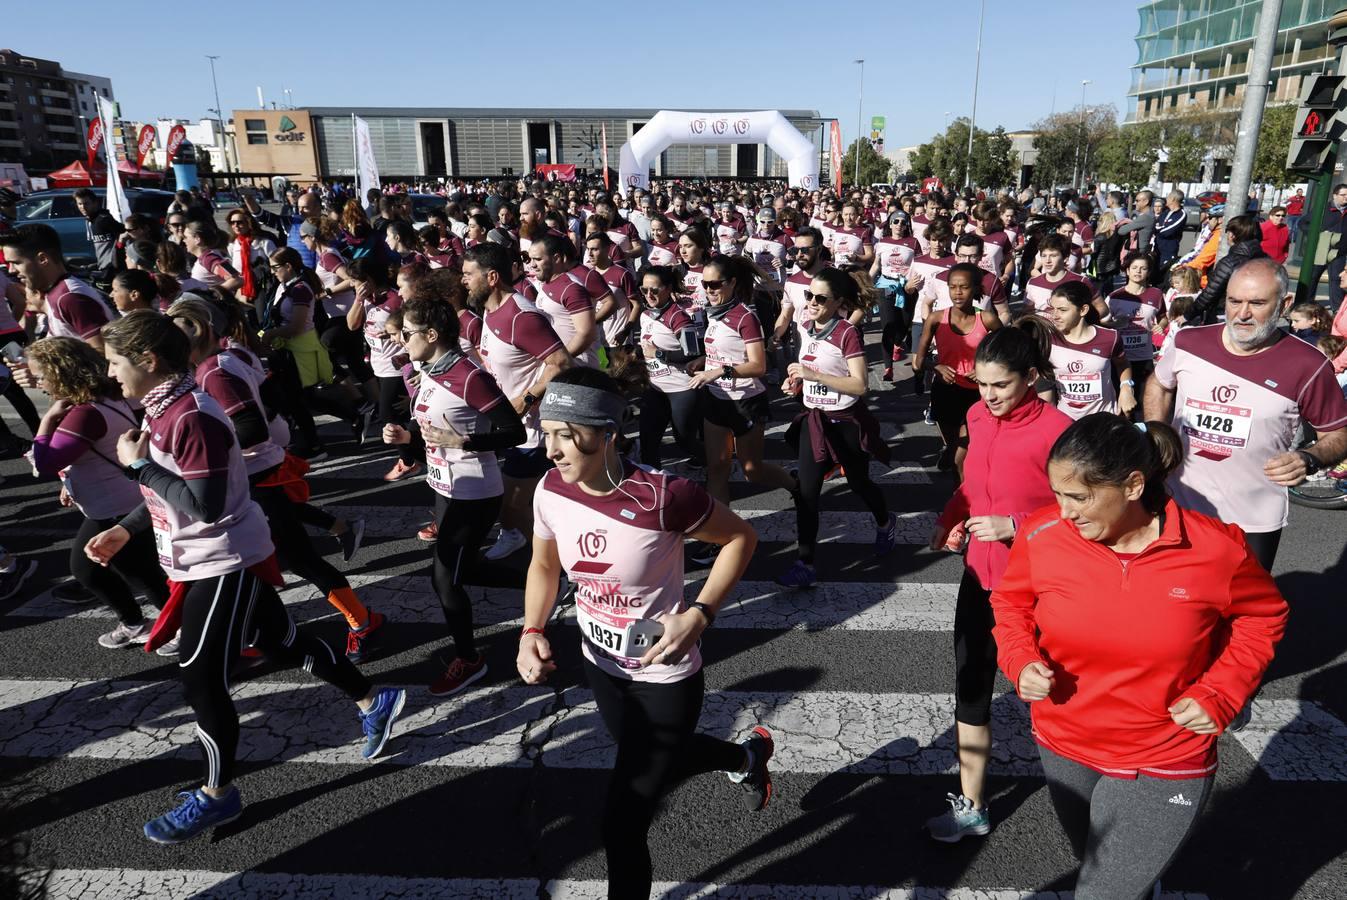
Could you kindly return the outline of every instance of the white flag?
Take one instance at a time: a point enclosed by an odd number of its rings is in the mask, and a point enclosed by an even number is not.
[[[357,196],[363,203],[370,188],[378,189],[381,185],[368,125],[363,119],[353,115],[353,131],[355,146],[355,168]]]
[[[115,111],[112,101],[98,94],[99,110],[104,135],[103,148],[107,164],[107,174],[106,207],[114,219],[122,223],[130,212],[130,207],[122,186],[116,163],[116,157],[113,138],[114,132]]]

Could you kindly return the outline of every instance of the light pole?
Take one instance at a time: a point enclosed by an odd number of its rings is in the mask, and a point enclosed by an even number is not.
[[[1086,109],[1085,102],[1086,86],[1092,82],[1088,80],[1082,80],[1081,127],[1081,140],[1077,143],[1073,165],[1073,188],[1078,189],[1084,185],[1085,175],[1081,160],[1081,146],[1086,140]],[[1077,180],[1079,177],[1079,185]]]
[[[981,4],[975,62],[975,77],[973,91],[972,112],[969,125],[969,136],[965,172],[965,187],[971,187],[971,178],[973,143],[976,115],[978,90],[980,74],[980,59],[983,25],[985,14],[985,0],[982,0]]]
[[[228,142],[225,132],[222,109],[218,92],[218,84],[215,67],[215,61],[220,57],[216,55],[205,55],[210,64],[213,88],[216,106],[215,110],[220,129],[220,136],[222,144],[222,154],[227,168],[232,169],[233,167],[228,149]]]
[[[857,59],[853,61],[860,67],[860,76],[858,92],[858,126],[857,139],[855,148],[854,183],[858,188],[860,186],[859,171],[859,166],[861,151],[861,141],[863,137],[862,124],[862,109],[864,74],[864,59]]]

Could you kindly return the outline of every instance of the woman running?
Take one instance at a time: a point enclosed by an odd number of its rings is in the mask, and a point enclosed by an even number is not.
[[[997,658],[989,596],[999,583],[1009,555],[1009,547],[1028,515],[1053,500],[1045,471],[1048,450],[1072,421],[1037,395],[1034,384],[1041,378],[1050,378],[1048,325],[1037,316],[1028,316],[1019,325],[992,332],[977,346],[974,374],[981,400],[968,411],[963,479],[936,524],[931,549],[959,550],[966,542],[965,569],[957,594],[954,624],[955,670],[955,715],[961,793],[947,793],[950,809],[925,823],[932,839],[954,843],[967,835],[986,835],[992,830],[984,795],[986,770],[992,747],[990,713]]]
[[[138,310],[102,328],[109,375],[119,384],[126,399],[142,402],[146,430],[127,429],[117,441],[117,460],[135,472],[145,503],[112,527],[92,537],[84,550],[96,562],[104,566],[138,534],[152,528],[160,563],[170,580],[170,599],[146,646],[151,649],[180,623],[181,646],[179,668],[204,752],[205,777],[200,788],[179,793],[180,805],[145,824],[145,836],[159,843],[179,843],[241,816],[241,795],[232,782],[239,730],[227,673],[247,637],[269,660],[304,669],[335,686],[357,703],[366,740],[362,755],[370,760],[382,751],[405,701],[404,690],[373,688],[359,671],[322,641],[295,626],[274,588],[282,582],[262,510],[249,498],[245,464],[229,420],[214,400],[198,389],[189,373],[189,340],[166,315]]]
[[[788,365],[786,393],[801,393],[805,410],[791,425],[785,440],[798,452],[798,489],[795,495],[798,539],[798,560],[776,580],[783,586],[801,588],[813,586],[818,579],[814,562],[820,515],[820,497],[824,481],[835,466],[842,466],[848,485],[875,517],[876,531],[872,552],[877,556],[887,554],[896,546],[896,517],[889,512],[884,496],[869,474],[870,459],[888,464],[890,452],[880,435],[879,424],[863,402],[868,385],[864,346],[859,329],[845,318],[846,312],[869,305],[870,284],[830,266],[816,274],[805,292],[806,324],[802,327],[800,361]]]
[[[1166,494],[1165,479],[1184,458],[1179,437],[1166,423],[1130,424],[1115,415],[1095,414],[1077,421],[1058,438],[1048,455],[1047,476],[1057,504],[1026,519],[992,599],[1000,667],[1031,710],[1033,729],[1054,809],[1081,865],[1074,892],[1077,897],[1141,898],[1159,896],[1159,880],[1189,838],[1210,797],[1218,764],[1217,739],[1256,691],[1284,631],[1288,608],[1274,581],[1252,555],[1240,528],[1183,508]]]
[[[919,244],[912,236],[910,218],[904,213],[895,210],[887,219],[888,233],[875,242],[875,258],[869,271],[882,295],[880,301],[881,339],[884,363],[883,381],[893,381],[893,363],[901,359],[904,353],[903,344],[908,336],[906,317],[907,301],[905,282],[919,250]]]
[[[428,486],[435,492],[436,532],[432,577],[454,645],[454,654],[445,671],[429,685],[433,695],[454,694],[486,675],[486,660],[476,647],[470,599],[464,587],[488,532],[498,519],[504,488],[494,452],[525,442],[524,424],[491,376],[463,352],[459,340],[459,320],[450,304],[412,298],[402,308],[401,336],[411,361],[420,365],[420,380],[410,430],[396,424],[385,425],[383,440],[389,444],[412,446],[425,454]]]
[[[690,299],[689,311],[695,324],[704,330],[707,326],[706,309],[709,301],[703,283],[705,265],[710,257],[710,240],[705,231],[697,227],[690,227],[678,237],[678,249],[683,276],[683,291]]]
[[[406,420],[394,410],[395,403],[408,393],[400,372],[406,355],[401,347],[389,340],[384,327],[389,314],[401,306],[403,298],[390,285],[388,267],[383,260],[372,257],[353,261],[350,272],[359,285],[357,300],[348,311],[346,322],[350,331],[362,330],[369,349],[370,364],[378,385],[378,418],[381,425],[400,424]],[[422,464],[409,446],[404,446],[392,469],[384,475],[384,480],[392,482],[423,474]]]
[[[769,414],[767,393],[762,379],[768,370],[763,329],[757,315],[748,305],[752,302],[756,268],[743,257],[715,256],[704,266],[702,284],[708,299],[704,367],[689,380],[693,389],[705,389],[701,400],[708,473],[708,491],[718,500],[728,506],[732,455],[737,458],[748,482],[795,491],[798,481],[780,467],[763,461],[764,431]],[[693,548],[691,559],[700,565],[712,562],[719,547],[703,544]]]
[[[992,309],[980,309],[984,272],[976,262],[963,262],[952,267],[947,274],[947,292],[952,306],[927,316],[913,363],[914,370],[922,372],[933,342],[937,358],[931,385],[931,411],[945,444],[936,465],[940,471],[949,471],[955,468],[955,457],[967,413],[979,399],[978,386],[973,380],[975,351],[986,336],[1002,327],[999,317]]]
[[[650,239],[648,243],[648,261],[650,266],[675,266],[680,260],[680,247],[671,222],[663,216],[657,214],[650,218]]]
[[[928,252],[916,257],[911,264],[904,286],[906,307],[912,310],[910,345],[914,350],[919,346],[925,320],[924,313],[919,300],[928,281],[935,282],[937,275],[950,269],[958,261],[950,250],[956,233],[947,218],[937,217],[928,224],[925,230],[923,242]],[[926,393],[926,372],[914,367],[913,387],[915,396]],[[929,424],[935,424],[928,407],[926,418]]]
[[[1122,340],[1118,332],[1097,325],[1098,318],[1089,285],[1079,282],[1067,282],[1056,288],[1049,298],[1049,315],[1055,327],[1050,357],[1056,376],[1057,407],[1075,421],[1095,412],[1119,413],[1126,419],[1137,406],[1137,396],[1130,363],[1124,352]],[[1119,386],[1115,391],[1115,375]]]
[[[60,476],[60,505],[77,507],[85,517],[76,533],[69,555],[71,573],[79,584],[116,614],[118,626],[97,638],[101,647],[117,649],[145,643],[151,631],[134,593],[141,592],[156,608],[162,608],[168,597],[165,575],[158,562],[153,534],[147,531],[135,535],[109,562],[107,569],[93,564],[83,551],[91,537],[113,526],[142,503],[140,491],[127,477],[117,460],[116,441],[125,430],[139,427],[135,414],[116,383],[107,376],[107,361],[86,342],[69,337],[53,337],[38,341],[26,349],[29,372],[52,401],[35,432],[32,450],[33,467],[41,477]],[[172,655],[176,647],[159,647],[160,655]]]
[[[704,357],[700,333],[677,294],[682,285],[676,270],[667,266],[649,266],[642,271],[640,292],[643,302],[640,324],[640,347],[648,370],[649,386],[639,400],[640,454],[642,464],[658,469],[661,465],[661,449],[666,428],[672,423],[674,438],[695,467],[705,467],[705,454],[701,438],[700,393],[693,387],[688,368]]]
[[[768,766],[774,748],[770,732],[760,724],[738,745],[695,731],[705,693],[699,639],[747,566],[757,542],[753,528],[691,481],[638,467],[620,457],[616,447],[626,403],[611,375],[578,366],[558,374],[547,386],[540,413],[548,456],[557,465],[540,481],[534,499],[534,533],[517,667],[526,684],[542,684],[557,667],[544,630],[552,615],[562,574],[575,586],[576,614],[581,627],[584,670],[605,726],[618,748],[603,807],[601,829],[608,870],[608,896],[617,900],[649,897],[653,871],[646,837],[661,800],[680,780],[704,772],[723,771],[743,787],[750,810],[766,808],[774,792]],[[694,603],[684,602],[683,541],[688,537],[723,548]]]
[[[1163,292],[1149,283],[1153,266],[1150,256],[1141,252],[1133,252],[1123,260],[1123,270],[1127,280],[1125,285],[1108,295],[1107,301],[1110,317],[1102,321],[1119,332],[1139,390],[1144,390],[1144,383],[1154,369],[1155,347],[1152,334],[1163,333],[1167,321]]]

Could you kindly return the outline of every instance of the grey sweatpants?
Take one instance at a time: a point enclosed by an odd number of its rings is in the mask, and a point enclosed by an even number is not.
[[[1135,779],[1109,777],[1038,746],[1054,809],[1081,865],[1075,892],[1075,900],[1140,900],[1151,897],[1152,888],[1187,841],[1210,794],[1215,775],[1189,779],[1161,779],[1142,775]]]

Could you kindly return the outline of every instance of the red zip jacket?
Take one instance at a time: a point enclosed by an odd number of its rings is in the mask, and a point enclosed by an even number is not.
[[[1283,633],[1288,607],[1272,579],[1254,559],[1239,527],[1181,508],[1171,498],[1165,506],[1160,537],[1124,567],[1112,549],[1082,537],[1074,524],[1061,518],[1055,505],[1028,518],[1011,552],[1009,565],[991,598],[1000,666],[1016,687],[1024,665],[1040,660],[1054,670],[1054,686],[1049,698],[1030,704],[1035,738],[1054,752],[1107,774],[1134,775],[1139,770],[1162,777],[1194,777],[1215,769],[1216,735],[1200,735],[1174,723],[1167,709],[1183,697],[1196,700],[1222,731],[1254,692]]]
[[[952,528],[971,516],[1009,516],[1015,523],[1017,531],[1028,514],[1055,500],[1045,472],[1050,448],[1073,420],[1032,392],[1003,418],[995,417],[980,399],[967,413],[968,448],[963,467],[963,479],[940,517],[941,526]],[[970,537],[964,563],[985,589],[995,589],[1006,567],[1010,545],[999,542],[984,542]]]

